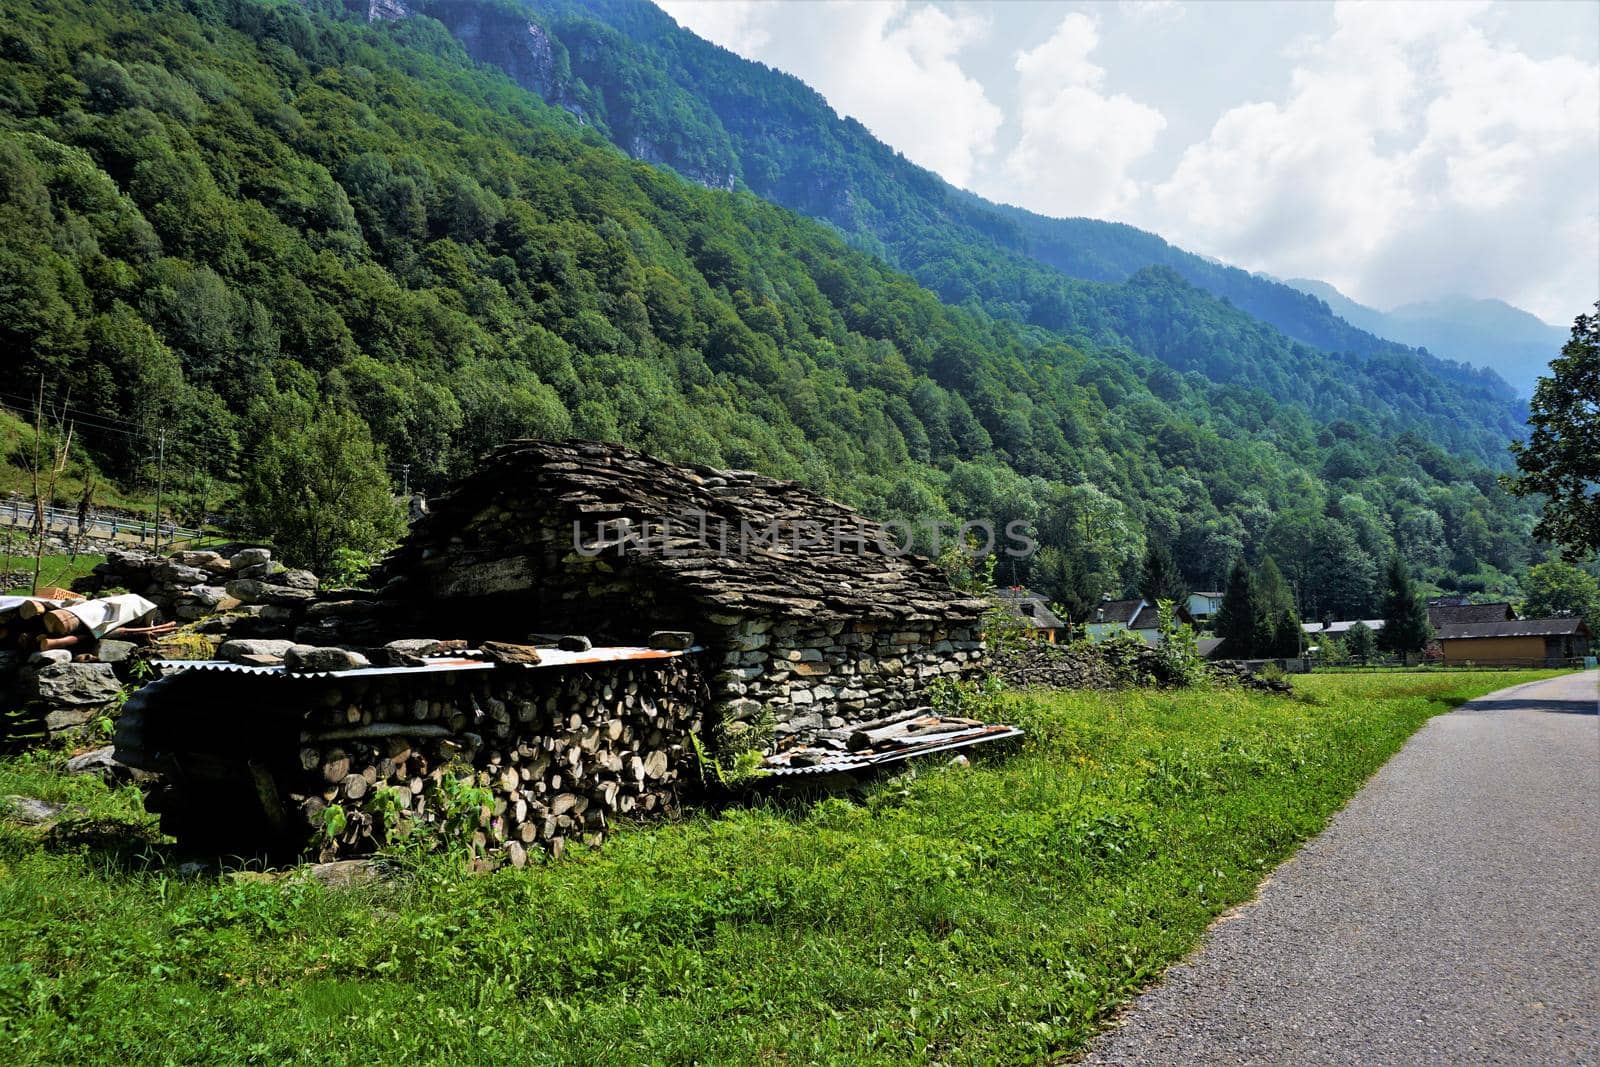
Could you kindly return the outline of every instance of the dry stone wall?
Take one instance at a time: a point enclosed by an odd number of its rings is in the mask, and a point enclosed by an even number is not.
[[[927,686],[941,678],[964,679],[980,668],[982,643],[974,629],[898,624],[885,628],[870,622],[835,621],[810,627],[793,620],[712,618],[727,625],[714,642],[721,668],[713,677],[714,698],[722,718],[749,723],[771,715],[775,743],[795,736],[805,741],[826,731],[847,730],[861,724],[928,707]]]

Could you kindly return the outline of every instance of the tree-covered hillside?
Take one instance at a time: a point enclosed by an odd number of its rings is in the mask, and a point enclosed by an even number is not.
[[[1337,318],[1320,299],[1277,282],[1188,253],[1133,227],[1087,219],[1052,219],[997,205],[955,188],[896,153],[854,120],[838,117],[819,94],[794,77],[748,61],[686,32],[647,0],[405,0],[402,4],[347,0],[361,14],[436,16],[460,30],[471,54],[510,72],[519,83],[571,109],[638,158],[668,163],[704,184],[737,186],[838,227],[851,242],[906,270],[950,304],[977,302],[992,314],[1057,330],[1080,342],[1126,346],[1181,370],[1198,369],[1216,382],[1267,389],[1274,398],[1324,420],[1364,411],[1394,433],[1408,429],[1454,451],[1503,467],[1506,441],[1522,433],[1527,408],[1498,376],[1375,337]]]
[[[1430,578],[1473,589],[1499,585],[1529,559],[1528,510],[1499,491],[1491,471],[1357,407],[1328,422],[1270,397],[1285,381],[1220,386],[1118,347],[1064,337],[972,308],[955,308],[824,227],[745,193],[711,190],[622,155],[593,127],[473,62],[441,23],[422,18],[370,26],[330,1],[322,10],[256,0],[65,0],[44,4],[0,0],[0,340],[9,360],[0,401],[18,407],[38,380],[77,414],[79,430],[109,472],[136,483],[161,432],[168,462],[196,488],[236,482],[289,424],[332,410],[356,414],[412,485],[437,486],[488,444],[517,435],[576,435],[625,441],[667,456],[794,476],[880,516],[1031,520],[1048,548],[1001,578],[1033,582],[1078,609],[1131,586],[1147,538],[1170,543],[1191,582],[1212,584],[1236,554],[1275,555],[1313,613],[1368,611],[1378,560],[1396,546]],[[1114,294],[1147,305],[1151,344],[1182,345],[1183,282],[1155,271]]]

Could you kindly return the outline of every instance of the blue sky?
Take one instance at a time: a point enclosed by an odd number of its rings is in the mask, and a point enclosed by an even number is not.
[[[1152,0],[1113,4],[1058,3],[1047,0],[657,0],[677,21],[713,42],[801,77],[904,154],[967,189],[1047,214],[1110,218],[1151,229],[1185,248],[1282,277],[1317,277],[1378,308],[1453,294],[1501,298],[1562,325],[1600,296],[1600,4],[1589,2],[1294,3]]]

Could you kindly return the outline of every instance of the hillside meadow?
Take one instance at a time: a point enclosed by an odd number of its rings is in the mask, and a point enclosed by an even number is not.
[[[1231,691],[1012,694],[1007,715],[1029,732],[1017,749],[974,753],[970,768],[927,762],[848,799],[748,806],[620,833],[600,851],[571,851],[563,861],[473,877],[448,857],[396,856],[391,878],[370,885],[330,889],[300,876],[269,880],[227,869],[185,873],[151,826],[136,792],[60,773],[61,754],[36,753],[0,761],[0,791],[71,804],[52,830],[0,817],[0,1060],[8,1062],[332,1063],[376,1060],[435,1063],[952,1063],[1049,1061],[1076,1051],[1116,1005],[1192,948],[1215,915],[1249,898],[1264,875],[1308,837],[1428,718],[1475,696],[1551,672],[1302,676],[1293,699]]]

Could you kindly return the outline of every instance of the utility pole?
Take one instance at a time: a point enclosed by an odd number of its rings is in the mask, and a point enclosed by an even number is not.
[[[158,481],[155,505],[154,526],[154,550],[159,553],[160,549],[161,529],[161,505],[164,477],[164,451],[166,432],[164,427],[159,433],[158,456]]]

